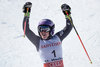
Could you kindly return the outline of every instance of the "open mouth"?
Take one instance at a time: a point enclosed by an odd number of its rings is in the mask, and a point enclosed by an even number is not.
[[[43,39],[47,39],[49,35],[49,32],[40,32],[40,34],[42,38]]]

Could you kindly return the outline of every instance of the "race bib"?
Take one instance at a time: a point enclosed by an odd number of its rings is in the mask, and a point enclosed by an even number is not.
[[[63,63],[62,59],[63,61],[62,52],[62,45],[60,44],[62,44],[58,36],[54,36],[52,39],[48,40],[40,40],[40,44],[39,51],[40,57],[44,64],[44,67],[63,67]]]

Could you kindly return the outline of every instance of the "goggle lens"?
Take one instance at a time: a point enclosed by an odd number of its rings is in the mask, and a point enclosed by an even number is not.
[[[39,32],[49,32],[50,31],[50,27],[48,26],[39,26]]]

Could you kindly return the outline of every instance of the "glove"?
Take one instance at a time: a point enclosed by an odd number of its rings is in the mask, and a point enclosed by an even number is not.
[[[29,12],[30,14],[31,10],[32,4],[31,2],[26,2],[23,7],[23,12],[25,13]],[[27,9],[28,7],[28,11]]]
[[[70,15],[72,13],[70,12],[71,10],[70,6],[66,4],[62,4],[61,7],[62,11],[64,14],[65,15]]]

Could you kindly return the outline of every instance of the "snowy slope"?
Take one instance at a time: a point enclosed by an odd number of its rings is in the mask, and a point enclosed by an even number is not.
[[[75,32],[74,29],[71,32],[63,42],[63,47],[64,65],[66,67],[100,67],[100,30],[99,32],[100,26],[100,0],[60,0],[0,0],[0,67],[42,67],[42,64],[38,54],[36,51],[36,49],[32,43],[26,38],[22,37],[23,36],[22,23],[24,15],[22,12],[22,8],[24,3],[28,1],[30,1],[33,3],[32,10],[30,18],[30,28],[38,35],[37,31],[37,27],[38,23],[41,19],[48,18],[55,22],[55,26],[56,24],[55,32],[59,31],[60,30],[65,26],[65,18],[62,12],[61,13],[60,5],[64,3],[66,3],[70,5],[72,9],[72,14],[73,22],[75,25],[81,37],[88,52],[90,57],[93,62],[93,64],[90,64],[88,59]]]

